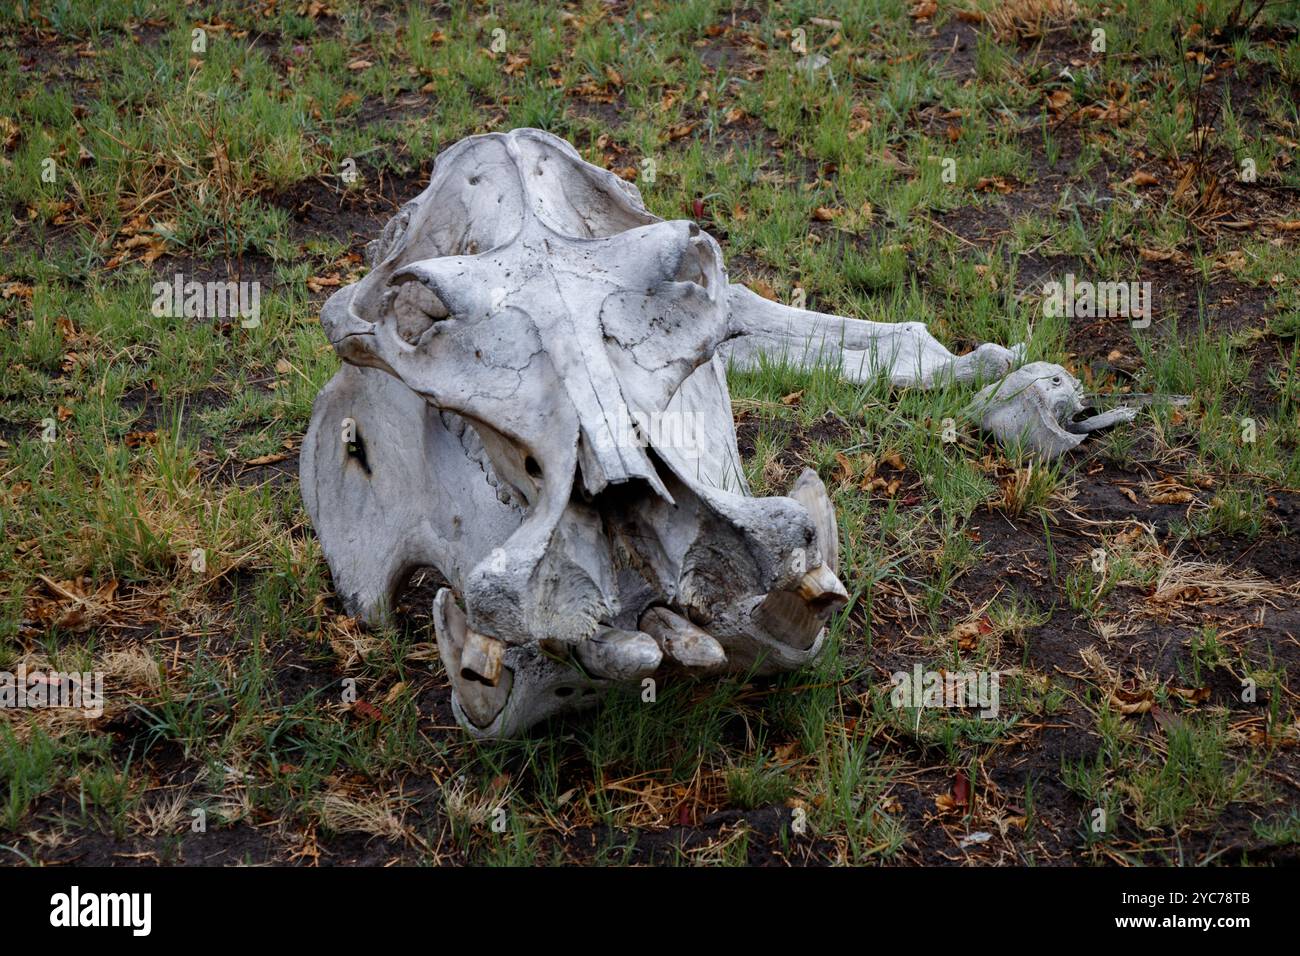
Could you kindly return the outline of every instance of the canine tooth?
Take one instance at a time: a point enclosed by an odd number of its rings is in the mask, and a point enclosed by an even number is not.
[[[639,623],[640,629],[655,639],[668,657],[685,667],[706,670],[720,667],[726,663],[726,654],[721,644],[706,632],[683,617],[663,607],[652,607],[643,614]]]
[[[663,653],[655,639],[648,634],[637,631],[628,631],[601,625],[591,637],[577,645],[577,655],[584,667],[596,676],[617,680],[633,680],[648,676],[657,670],[662,660]]]
[[[440,655],[454,691],[454,697],[466,719],[475,727],[481,729],[490,727],[504,709],[514,689],[514,675],[509,667],[501,667],[496,686],[490,686],[464,677],[462,665],[464,648],[469,634],[464,614],[453,599],[449,588],[441,588],[434,601],[434,615],[435,635]]]
[[[807,572],[800,580],[797,592],[804,600],[822,610],[830,606],[836,606],[847,603],[849,596],[843,585],[827,565],[823,564]]]
[[[796,649],[804,649],[811,647],[830,613],[847,602],[848,594],[839,580],[826,565],[821,565],[803,575],[795,590],[777,590],[769,593],[755,611],[756,619],[772,636]]]
[[[833,574],[838,574],[838,533],[834,508],[824,484],[813,469],[805,468],[787,494],[807,509],[813,521],[819,548],[826,564]]]
[[[460,673],[463,678],[495,687],[499,680],[506,646],[503,642],[467,629],[460,664]]]

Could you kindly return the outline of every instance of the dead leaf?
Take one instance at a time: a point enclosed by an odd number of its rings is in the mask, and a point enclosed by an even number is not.
[[[17,142],[20,134],[20,127],[14,120],[7,116],[0,116],[0,149],[8,150]]]
[[[1215,261],[1215,265],[1220,268],[1234,272],[1238,272],[1246,268],[1248,264],[1246,257],[1243,251],[1239,249],[1235,249],[1229,251]]]
[[[1127,716],[1137,715],[1150,711],[1154,703],[1154,696],[1150,690],[1135,694],[1116,688],[1111,693],[1108,699],[1110,706],[1121,714]]]
[[[382,721],[383,715],[381,709],[370,703],[364,700],[357,700],[352,706],[352,712],[364,720],[378,721]]]
[[[887,147],[881,149],[880,157],[882,162],[891,168],[900,172],[909,173],[913,171],[913,167],[901,159]]]
[[[1171,478],[1166,478],[1146,488],[1148,501],[1154,504],[1186,504],[1194,499],[1193,493]]]
[[[274,453],[266,455],[260,456],[245,461],[244,464],[251,466],[259,466],[271,464],[287,459],[289,455],[282,453]]]
[[[1060,112],[1073,101],[1073,95],[1067,90],[1060,89],[1052,91],[1046,98],[1049,108],[1055,112]]]
[[[314,276],[309,278],[305,281],[309,291],[316,293],[322,291],[326,288],[330,288],[339,287],[342,283],[341,279],[337,276]]]
[[[1142,170],[1138,170],[1120,185],[1130,185],[1138,187],[1151,186],[1157,185],[1159,182],[1158,178],[1152,174]]]
[[[957,625],[948,636],[949,640],[955,642],[962,651],[970,651],[977,648],[981,637],[992,632],[993,626],[990,620],[986,615],[977,619],[966,621]]]

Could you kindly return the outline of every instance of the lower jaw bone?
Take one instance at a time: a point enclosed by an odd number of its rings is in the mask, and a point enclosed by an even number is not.
[[[452,710],[457,721],[472,735],[481,738],[505,738],[514,736],[560,712],[592,704],[614,684],[610,680],[584,675],[568,658],[550,656],[542,642],[525,645],[505,645],[496,687],[463,676],[464,653],[468,629],[465,615],[457,605],[450,588],[442,588],[435,598],[433,612],[435,633],[439,651],[452,687]]]

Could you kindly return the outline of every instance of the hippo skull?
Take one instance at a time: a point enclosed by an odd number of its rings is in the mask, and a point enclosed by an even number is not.
[[[725,374],[728,364],[746,368],[769,356],[808,366],[830,362],[855,382],[882,372],[899,384],[930,385],[1008,373],[1020,352],[990,344],[957,358],[916,323],[870,323],[780,306],[728,281],[717,243],[690,221],[662,221],[647,211],[634,187],[582,160],[570,145],[544,132],[525,129],[467,138],[440,155],[427,190],[401,209],[370,248],[371,272],[333,295],[321,310],[322,325],[345,365],[318,396],[301,457],[302,492],[344,606],[369,623],[381,619],[414,568],[434,565],[449,583],[434,600],[435,631],[459,723],[476,736],[509,736],[559,711],[587,704],[616,682],[640,682],[661,670],[762,673],[799,667],[820,652],[829,615],[848,599],[838,574],[835,515],[821,480],[807,470],[784,497],[753,498],[741,470]]]

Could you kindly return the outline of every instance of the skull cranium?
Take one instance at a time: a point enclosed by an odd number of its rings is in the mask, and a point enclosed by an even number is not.
[[[882,371],[898,384],[930,385],[1007,372],[1021,353],[992,344],[954,357],[918,323],[870,323],[780,306],[728,282],[718,244],[690,221],[662,221],[647,211],[634,187],[583,161],[567,142],[526,129],[465,139],[439,156],[428,189],[401,210],[372,245],[370,274],[333,295],[321,311],[322,324],[345,365],[318,397],[300,461],[304,499],[346,608],[369,622],[382,617],[413,568],[435,565],[449,583],[435,598],[434,625],[459,721],[475,735],[510,735],[558,711],[589,702],[614,682],[642,680],[665,666],[700,672],[781,670],[800,666],[820,652],[826,619],[848,599],[837,573],[838,542],[833,507],[816,473],[806,470],[786,496],[753,498],[741,470],[725,374],[727,361],[742,367],[774,354],[807,365],[830,361],[855,381]]]

